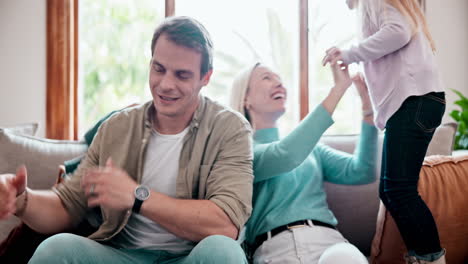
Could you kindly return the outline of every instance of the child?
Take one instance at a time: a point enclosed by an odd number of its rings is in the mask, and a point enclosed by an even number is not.
[[[375,114],[375,125],[381,129],[385,128],[385,135],[382,160],[382,170],[380,186],[380,198],[393,217],[397,225],[408,250],[407,263],[445,263],[445,250],[441,248],[437,227],[430,211],[419,195],[417,189],[419,174],[427,149],[436,128],[440,124],[445,108],[445,96],[443,86],[436,65],[434,55],[435,48],[433,40],[429,32],[425,18],[417,0],[346,0],[350,9],[357,8],[360,16],[363,40],[356,46],[343,50],[334,47],[326,51],[323,63],[341,63],[347,64],[363,62],[369,91]]]

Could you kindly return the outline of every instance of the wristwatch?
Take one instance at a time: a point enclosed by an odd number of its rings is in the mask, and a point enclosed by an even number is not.
[[[147,187],[143,185],[140,185],[136,187],[134,193],[135,199],[134,204],[132,208],[132,211],[136,213],[139,213],[143,202],[149,198],[150,194],[150,189]]]

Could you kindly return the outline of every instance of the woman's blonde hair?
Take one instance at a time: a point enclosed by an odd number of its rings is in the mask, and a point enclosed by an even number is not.
[[[436,48],[435,43],[429,31],[426,19],[421,8],[419,0],[359,0],[359,7],[363,23],[367,22],[373,25],[378,27],[379,23],[378,22],[379,17],[382,15],[382,10],[384,10],[384,4],[386,3],[392,6],[398,10],[405,17],[406,17],[412,28],[413,35],[421,29],[429,42],[432,49],[435,53]]]
[[[235,110],[239,112],[247,118],[249,122],[251,122],[248,111],[245,106],[245,98],[249,88],[249,84],[252,73],[256,67],[260,66],[260,61],[247,67],[238,74],[236,76],[234,79],[233,84],[231,88],[230,99],[230,107]]]

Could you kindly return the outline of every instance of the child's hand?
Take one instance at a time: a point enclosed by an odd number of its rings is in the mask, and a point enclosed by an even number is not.
[[[340,64],[342,64],[344,68],[345,66],[343,63],[342,55],[341,50],[335,47],[332,47],[326,51],[326,54],[322,61],[323,66],[326,66],[327,63],[330,63],[331,65]]]

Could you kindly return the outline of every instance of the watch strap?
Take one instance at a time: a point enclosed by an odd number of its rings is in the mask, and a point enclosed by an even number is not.
[[[133,203],[132,211],[136,213],[139,213],[142,205],[143,201],[136,198],[135,197],[134,205]]]

